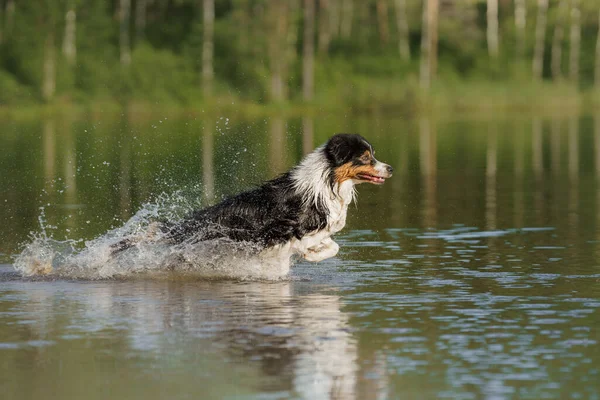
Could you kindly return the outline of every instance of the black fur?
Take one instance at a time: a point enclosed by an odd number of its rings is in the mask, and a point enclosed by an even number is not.
[[[287,242],[293,238],[301,238],[309,232],[324,228],[327,222],[325,210],[319,209],[314,205],[303,206],[301,194],[294,190],[292,180],[289,172],[267,182],[259,187],[227,199],[216,205],[193,212],[191,216],[179,224],[169,229],[168,237],[176,243],[191,240],[195,242],[225,237],[237,241],[253,242],[265,247]]]
[[[228,238],[235,241],[244,241],[258,244],[262,248],[285,243],[294,238],[300,239],[307,234],[326,227],[328,210],[322,204],[303,204],[303,194],[296,190],[292,176],[292,170],[255,188],[227,199],[211,207],[195,211],[180,223],[174,224],[165,223],[162,228],[166,234],[166,238],[174,243],[197,242],[220,238]],[[371,146],[358,134],[337,134],[330,139],[322,150],[329,166],[326,171],[330,185],[334,185],[334,168],[357,159],[367,150],[372,150]],[[113,245],[115,253],[135,245],[126,240]]]

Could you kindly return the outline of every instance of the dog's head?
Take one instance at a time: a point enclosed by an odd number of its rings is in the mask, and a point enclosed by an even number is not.
[[[333,179],[340,184],[345,181],[350,180],[356,184],[366,182],[379,185],[384,183],[385,179],[392,176],[393,168],[389,165],[376,160],[374,156],[374,151],[371,145],[361,136],[357,134],[350,134],[340,133],[331,137],[324,147],[324,151],[328,161],[333,171]]]

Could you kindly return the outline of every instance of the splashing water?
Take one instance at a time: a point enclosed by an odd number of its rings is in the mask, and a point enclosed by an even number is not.
[[[89,241],[71,239],[62,241],[53,239],[47,232],[43,207],[39,218],[41,229],[15,258],[14,267],[25,276],[47,275],[66,278],[85,279],[127,278],[138,276],[157,277],[194,277],[206,279],[261,279],[274,280],[283,278],[289,273],[290,257],[275,251],[264,251],[251,243],[237,242],[225,239],[196,242],[192,240],[176,245],[167,242],[160,228],[159,220],[179,221],[196,206],[181,191],[171,195],[161,195],[155,202],[146,204],[123,225]],[[135,244],[126,250],[115,252],[115,245],[125,240]]]

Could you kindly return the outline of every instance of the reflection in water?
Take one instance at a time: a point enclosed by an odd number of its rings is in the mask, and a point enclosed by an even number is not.
[[[497,201],[496,202],[497,194],[496,178],[497,172],[497,130],[495,125],[490,128],[487,136],[487,140],[486,177],[486,230],[496,230],[496,225]]]
[[[54,181],[56,174],[56,170],[55,166],[57,157],[55,140],[55,125],[54,121],[50,119],[45,119],[43,125],[44,151],[44,174],[47,187],[47,190],[50,191],[54,189]]]
[[[5,398],[102,398],[163,399],[201,392],[204,398],[554,398],[598,398],[600,295],[598,264],[600,213],[599,177],[600,173],[600,117],[592,124],[569,121],[568,141],[559,121],[552,121],[549,137],[543,131],[550,121],[438,121],[425,118],[416,124],[400,119],[364,117],[336,120],[329,116],[305,121],[290,119],[290,126],[304,125],[302,136],[286,138],[286,119],[272,119],[266,129],[261,122],[236,121],[214,135],[208,133],[215,123],[202,120],[202,173],[205,183],[211,180],[217,193],[241,177],[256,183],[285,168],[295,143],[323,143],[336,126],[360,127],[376,145],[378,157],[396,167],[396,175],[381,187],[362,185],[359,204],[339,238],[340,256],[320,264],[297,263],[288,282],[123,281],[30,281],[11,274],[11,267],[0,267],[0,368]],[[191,184],[197,175],[200,151],[188,131],[193,119],[140,122],[139,136],[129,132],[130,121],[99,118],[74,122],[71,137],[49,119],[38,124],[16,123],[18,137],[0,136],[3,152],[0,173],[10,189],[0,210],[0,253],[14,253],[30,231],[37,229],[38,206],[44,205],[57,237],[65,236],[64,217],[74,211],[62,207],[62,182],[51,196],[44,192],[47,182],[72,177],[73,201],[86,206],[78,209],[81,234],[86,239],[102,234],[126,204],[134,210],[153,193],[176,190]],[[169,187],[158,186],[163,169],[170,173]],[[257,176],[243,171],[256,162]],[[239,149],[240,163],[229,162]],[[481,135],[481,127],[489,126],[487,137]],[[553,173],[544,172],[545,160]]]
[[[541,118],[537,117],[533,119],[532,140],[532,167],[537,183],[542,179],[543,169],[543,126]]]
[[[302,144],[303,154],[308,154],[314,150],[314,119],[311,117],[306,117],[306,116],[302,118]]]
[[[285,120],[280,116],[274,116],[269,120],[270,132],[270,145],[269,149],[270,169],[270,175],[274,176],[285,171],[286,142],[285,131]]]
[[[203,128],[202,141],[202,160],[203,194],[208,204],[212,204],[214,199],[215,193],[214,168],[214,131],[215,121],[208,119],[204,122]]]
[[[315,293],[297,294],[293,283],[252,283],[152,282],[104,283],[89,285],[66,283],[39,283],[33,291],[13,292],[24,299],[12,310],[20,312],[14,321],[33,320],[11,343],[19,346],[28,341],[60,341],[34,351],[39,362],[55,364],[57,353],[69,347],[69,352],[60,358],[65,368],[84,360],[79,338],[86,337],[84,347],[97,347],[105,357],[121,357],[121,368],[134,376],[137,367],[135,360],[144,356],[147,368],[167,369],[173,374],[189,375],[187,362],[196,359],[200,374],[188,382],[180,382],[185,388],[212,381],[222,393],[242,387],[244,380],[228,382],[229,374],[223,369],[235,370],[238,364],[242,375],[261,373],[272,377],[275,388],[303,399],[353,399],[356,385],[356,344],[348,330],[348,317],[340,311],[340,296]],[[70,376],[61,375],[55,378],[64,385],[53,397],[68,396]],[[102,346],[105,340],[124,340],[123,345],[113,348]],[[261,390],[274,390],[270,383]],[[88,398],[102,398],[90,393]],[[227,360],[234,362],[226,367]]]
[[[579,161],[579,117],[573,117],[569,119],[568,142],[568,154],[569,176],[569,185],[568,207],[569,223],[572,235],[576,235],[579,222]]]
[[[534,205],[536,220],[536,225],[540,226],[543,225],[543,213],[545,205],[544,198],[543,161],[543,124],[541,118],[537,117],[534,117],[532,127],[532,168],[534,175],[536,189],[534,192]]]
[[[561,167],[561,133],[562,121],[559,119],[553,119],[551,126],[551,152],[550,156],[552,173],[555,178],[559,178]]]
[[[436,225],[437,221],[437,205],[436,201],[437,171],[437,135],[435,129],[435,124],[428,116],[420,119],[419,151],[420,157],[420,164],[421,174],[424,181],[424,200],[422,204],[422,213],[425,226],[432,227]]]
[[[73,116],[70,115],[65,116],[64,137],[64,147],[65,157],[64,164],[65,190],[66,194],[65,203],[70,206],[73,206],[77,204],[77,181],[76,177],[77,169],[77,161],[76,144],[72,126],[73,124]]]
[[[600,179],[600,115],[594,118],[594,137],[595,159],[595,170],[597,179]]]
[[[132,205],[132,170],[131,166],[133,161],[131,151],[131,136],[127,133],[123,133],[120,138],[120,152],[119,156],[120,160],[119,187],[120,201],[121,219],[126,221],[133,211],[131,209]],[[131,123],[132,113],[128,113],[129,118]]]
[[[514,159],[514,183],[513,198],[515,211],[513,221],[515,227],[522,227],[524,218],[524,187],[523,180],[525,151],[524,153],[524,142],[526,130],[522,123],[519,123],[515,135],[513,139],[514,147],[513,155]]]
[[[568,140],[568,158],[569,178],[572,183],[577,184],[579,169],[579,117],[573,117],[569,119]]]

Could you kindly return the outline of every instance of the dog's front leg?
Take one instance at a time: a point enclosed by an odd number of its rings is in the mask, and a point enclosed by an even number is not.
[[[313,262],[317,262],[333,257],[338,253],[339,249],[339,245],[335,242],[329,237],[323,240],[316,246],[309,248],[303,255],[306,260]]]

